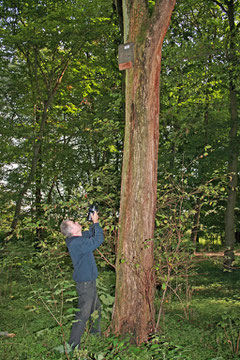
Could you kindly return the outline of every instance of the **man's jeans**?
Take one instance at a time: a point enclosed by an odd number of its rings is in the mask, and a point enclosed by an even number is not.
[[[101,306],[98,298],[96,284],[96,280],[93,281],[81,282],[76,283],[76,285],[78,296],[78,307],[79,311],[76,314],[75,321],[73,324],[70,337],[69,344],[74,348],[80,345],[81,337],[85,329],[86,323],[89,318],[90,322],[90,333],[100,333]],[[96,309],[98,312],[98,318],[94,322],[91,318],[91,315]]]

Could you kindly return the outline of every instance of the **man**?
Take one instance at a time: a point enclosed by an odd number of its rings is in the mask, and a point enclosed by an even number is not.
[[[86,323],[90,318],[92,313],[96,310],[98,311],[98,318],[96,322],[96,325],[91,327],[91,333],[100,333],[100,314],[101,310],[96,287],[96,280],[98,273],[93,253],[94,250],[99,247],[104,240],[102,228],[100,226],[98,222],[98,213],[95,211],[92,215],[93,226],[87,231],[82,232],[82,227],[79,223],[69,220],[64,220],[61,224],[60,228],[63,235],[66,236],[66,242],[72,261],[74,269],[73,278],[76,283],[76,287],[78,295],[78,311],[74,322],[72,328],[69,343],[72,348],[80,347],[81,336],[82,336],[85,329]]]

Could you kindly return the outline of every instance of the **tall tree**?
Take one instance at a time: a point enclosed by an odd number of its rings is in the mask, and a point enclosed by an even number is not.
[[[238,176],[239,139],[238,136],[239,121],[237,88],[239,87],[236,76],[239,70],[237,50],[238,48],[238,41],[237,32],[240,24],[236,25],[236,19],[239,8],[239,2],[234,0],[226,0],[222,2],[215,1],[227,16],[229,28],[227,52],[229,82],[229,99],[230,119],[229,124],[230,132],[229,130],[228,167],[228,171],[230,179],[228,186],[228,194],[226,211],[225,216],[225,239],[226,249],[225,253],[226,257],[225,262],[229,266],[235,258],[233,254],[235,239],[235,209],[237,196]]]
[[[24,198],[32,184],[35,180],[35,203],[37,214],[41,214],[42,182],[42,167],[43,157],[47,158],[45,153],[47,146],[43,147],[44,141],[51,126],[50,118],[53,111],[53,106],[64,78],[69,70],[71,63],[78,61],[82,67],[91,61],[90,53],[94,53],[93,48],[99,46],[98,42],[104,38],[105,25],[110,22],[106,15],[106,5],[110,4],[105,0],[100,5],[94,2],[74,0],[67,2],[63,0],[53,1],[14,1],[10,2],[2,0],[0,6],[2,33],[2,44],[1,51],[10,63],[14,63],[16,67],[20,68],[23,75],[23,81],[26,86],[20,90],[25,100],[28,111],[26,118],[33,132],[27,136],[25,141],[32,147],[24,173],[21,186],[16,193],[16,203],[14,217],[11,225],[12,231],[16,228]],[[18,116],[22,115],[18,107]],[[14,119],[17,124],[16,115]]]
[[[177,3],[163,49],[164,58],[161,79],[162,93],[161,115],[162,135],[160,141],[160,174],[169,171],[177,175],[183,166],[193,173],[187,184],[197,188],[203,182],[216,178],[216,173],[221,177],[232,170],[227,169],[228,160],[232,157],[233,151],[238,150],[239,142],[233,141],[234,146],[230,144],[229,138],[231,123],[237,125],[238,121],[230,122],[229,110],[230,76],[235,88],[236,101],[239,96],[239,61],[230,62],[230,53],[237,55],[237,51],[230,51],[230,30],[226,3],[230,6],[230,2],[220,1],[198,2],[188,0]],[[199,211],[201,207],[201,228],[206,230],[204,237],[207,238],[213,231],[216,236],[224,233],[224,218],[225,208],[223,200],[208,206],[196,203],[196,225],[199,218]],[[235,18],[235,39],[231,46],[238,47],[239,28],[237,15],[239,7],[239,2],[235,2],[234,6]],[[211,150],[206,158],[195,161],[204,150],[205,145],[211,146]],[[221,199],[224,195],[224,187],[221,186]],[[194,227],[192,235],[196,235],[197,227]],[[238,189],[230,187],[231,192]],[[234,239],[234,226],[233,228],[232,239]],[[236,136],[236,125],[233,129]],[[236,109],[232,112],[237,114]]]
[[[159,83],[161,63],[161,51],[164,38],[169,25],[172,12],[175,4],[175,0],[157,0],[151,9],[145,0],[123,0],[122,4],[124,24],[124,42],[134,42],[134,66],[126,71],[126,84],[125,95],[126,117],[121,192],[120,214],[116,266],[116,292],[114,309],[112,321],[112,329],[116,334],[132,333],[138,345],[148,339],[149,333],[153,332],[155,324],[154,315],[154,293],[155,285],[153,255],[153,243],[156,201],[159,130]]]

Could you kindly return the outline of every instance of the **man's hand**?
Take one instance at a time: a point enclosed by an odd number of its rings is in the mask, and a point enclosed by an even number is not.
[[[99,219],[98,214],[96,211],[92,214],[91,215],[93,223],[98,223]]]

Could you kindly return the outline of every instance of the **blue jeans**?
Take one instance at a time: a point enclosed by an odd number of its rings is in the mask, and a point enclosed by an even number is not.
[[[78,307],[79,311],[76,313],[75,320],[72,327],[69,343],[73,348],[80,345],[81,338],[84,332],[86,326],[86,322],[90,319],[90,333],[101,333],[100,326],[101,312],[101,308],[97,293],[96,280],[93,281],[81,282],[76,283],[76,287],[78,295]],[[98,317],[94,324],[93,320],[91,318],[91,314],[96,310],[98,311]]]

